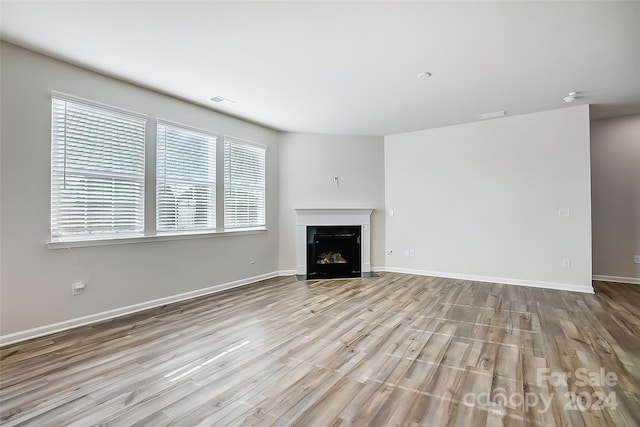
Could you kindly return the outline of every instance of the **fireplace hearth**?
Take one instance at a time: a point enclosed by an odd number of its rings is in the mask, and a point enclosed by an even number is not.
[[[361,226],[307,226],[307,278],[328,278],[361,277]]]

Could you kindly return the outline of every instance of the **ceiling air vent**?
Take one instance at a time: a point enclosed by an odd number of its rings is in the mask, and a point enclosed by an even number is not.
[[[217,95],[216,95],[209,99],[211,100],[211,101],[219,103],[225,101],[236,104],[235,103],[235,102],[227,98]]]
[[[507,114],[506,113],[505,111],[499,111],[495,112],[485,113],[479,115],[479,118],[484,120],[485,119],[489,119],[494,118],[503,117]]]

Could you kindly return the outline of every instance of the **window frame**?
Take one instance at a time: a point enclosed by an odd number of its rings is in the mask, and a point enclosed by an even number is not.
[[[85,241],[109,239],[144,235],[146,198],[145,189],[146,159],[146,146],[148,115],[52,90],[50,96],[51,119],[50,140],[50,237],[52,242]],[[59,210],[65,209],[64,199],[69,197],[59,187],[61,178],[63,187],[67,187],[67,176],[74,176],[80,183],[84,178],[86,187],[91,180],[107,182],[112,180],[112,188],[117,183],[137,182],[139,190],[139,197],[130,199],[137,204],[139,211],[133,222],[134,228],[117,232],[116,226],[112,231],[87,228],[85,232],[71,232],[65,233],[60,225],[61,217]],[[67,168],[67,152],[71,143],[67,140],[67,131],[70,126],[66,109],[70,106],[85,114],[96,114],[96,119],[89,121],[78,121],[82,125],[100,125],[100,118],[106,123],[111,119],[111,124],[117,120],[127,121],[142,129],[142,137],[121,140],[137,142],[142,159],[131,156],[133,167],[131,171],[118,172],[101,170],[95,165],[85,167]],[[62,135],[58,134],[59,130],[56,121],[60,112],[56,111],[55,102],[64,103]],[[85,198],[85,211],[89,210],[89,201],[91,193],[78,192],[76,196]],[[117,193],[112,190],[110,203],[115,213],[117,207],[114,198]],[[98,128],[95,132],[103,131],[109,125],[105,124],[103,128]],[[115,140],[117,140],[117,132],[110,135]],[[62,165],[57,157],[63,155]],[[105,195],[105,201],[110,198]],[[87,159],[91,155],[86,153]],[[68,201],[67,206],[72,204]]]
[[[266,229],[267,225],[267,160],[268,146],[232,136],[224,135],[223,148],[223,173],[224,177],[223,182],[224,187],[223,200],[223,229],[228,232],[238,230],[257,230]],[[263,156],[263,165],[264,173],[262,176],[262,196],[263,200],[262,213],[262,223],[258,224],[249,224],[234,226],[227,225],[228,218],[227,211],[227,192],[231,183],[231,179],[228,175],[227,165],[231,160],[227,158],[227,143],[243,146],[262,151]],[[253,188],[255,191],[255,186],[248,185],[243,188]]]
[[[218,180],[218,159],[217,150],[220,134],[215,132],[171,121],[165,119],[157,118],[156,121],[155,144],[155,160],[156,164],[154,176],[156,198],[154,207],[155,215],[155,232],[157,235],[172,234],[186,234],[216,232],[218,228],[218,218],[217,214],[218,196],[217,186]],[[166,155],[166,151],[164,157],[164,174],[160,176],[159,171],[161,167],[160,156],[161,145],[160,140],[160,127],[165,126],[165,133],[167,128],[178,132],[182,131],[200,138],[211,138],[213,147],[209,154],[213,157],[213,170],[213,179],[206,180],[194,178],[178,177],[171,178],[172,180],[179,181],[181,185],[191,183],[195,185],[201,184],[209,187],[213,194],[212,206],[208,204],[207,214],[213,216],[213,220],[205,227],[188,227],[162,228],[160,224],[160,182],[162,178],[167,179],[166,166],[167,168]],[[166,133],[164,147],[166,149]]]

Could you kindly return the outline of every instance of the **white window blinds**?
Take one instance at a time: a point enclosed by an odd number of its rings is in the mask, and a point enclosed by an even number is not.
[[[265,225],[265,192],[266,148],[225,136],[224,159],[224,229],[259,227]]]
[[[52,93],[52,134],[51,229],[52,238],[103,236],[125,233],[142,233],[144,229],[144,181],[146,116],[117,109],[59,94]]]
[[[158,120],[157,133],[157,203],[157,229],[161,231],[211,229],[216,229],[216,147],[217,135],[164,121]]]

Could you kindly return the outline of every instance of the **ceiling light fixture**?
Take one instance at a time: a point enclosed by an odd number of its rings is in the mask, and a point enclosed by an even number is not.
[[[565,103],[570,103],[574,101],[578,98],[578,92],[576,91],[568,93],[568,96],[564,97],[563,99]]]
[[[426,72],[426,71],[418,74],[417,77],[419,79],[426,79],[431,77],[432,75],[432,73],[430,72]]]

